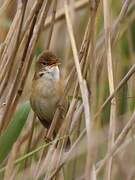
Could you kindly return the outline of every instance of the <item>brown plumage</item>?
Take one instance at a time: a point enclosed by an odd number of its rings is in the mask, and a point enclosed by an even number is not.
[[[57,66],[61,63],[59,63],[59,59],[53,53],[49,51],[44,51],[39,57],[37,63],[36,61],[35,75],[32,84],[32,90],[30,100],[33,111],[35,112],[41,122],[47,130],[50,126],[54,116],[54,114],[61,98],[63,94],[64,86],[63,87],[64,84],[60,77],[59,67]],[[55,133],[56,135],[63,121],[63,114],[62,116],[57,124],[55,128]],[[62,109],[65,109],[65,112],[63,111],[64,114],[66,112],[67,106],[67,101],[65,101],[65,104]]]

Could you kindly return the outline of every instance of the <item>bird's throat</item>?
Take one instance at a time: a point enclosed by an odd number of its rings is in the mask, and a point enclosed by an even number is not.
[[[37,79],[44,78],[42,79],[46,79],[50,80],[48,79],[56,81],[60,80],[60,74],[59,67],[58,66],[54,66],[52,67],[46,67],[38,72],[37,72],[35,76],[35,80]]]

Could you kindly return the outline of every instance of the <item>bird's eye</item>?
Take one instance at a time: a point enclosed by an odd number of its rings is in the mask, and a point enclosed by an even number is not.
[[[40,64],[47,65],[48,65],[48,62],[46,61],[44,61]]]
[[[42,62],[43,65],[46,65],[46,62]]]

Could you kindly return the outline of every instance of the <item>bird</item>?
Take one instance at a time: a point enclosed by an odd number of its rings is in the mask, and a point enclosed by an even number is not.
[[[64,84],[60,74],[60,68],[59,70],[60,61],[58,57],[52,52],[48,50],[44,50],[39,56],[38,60],[36,61],[35,68],[35,74],[32,83],[31,93],[30,100],[31,106],[33,110],[42,124],[46,129],[49,129],[53,119],[55,112],[59,105],[59,103],[63,95],[64,91]],[[63,121],[63,115],[62,115],[57,122],[54,131],[54,136],[56,136],[60,128]],[[67,108],[68,104],[66,100],[62,108],[63,114],[66,113]]]

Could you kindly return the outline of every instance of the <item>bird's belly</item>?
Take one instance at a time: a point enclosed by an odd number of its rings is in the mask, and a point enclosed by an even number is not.
[[[57,107],[57,104],[58,100],[53,98],[44,98],[37,100],[36,108],[38,108],[39,105],[39,115],[41,115],[41,118],[45,119],[47,121],[51,122],[52,120]]]
[[[44,86],[42,81],[42,85],[41,83],[37,84],[37,85],[32,94],[31,99],[31,104],[34,111],[42,122],[43,120],[48,121],[46,122],[51,123],[52,120],[57,107],[58,102],[60,98],[58,95],[57,91],[56,86],[53,85],[55,84],[48,83],[46,82]]]

